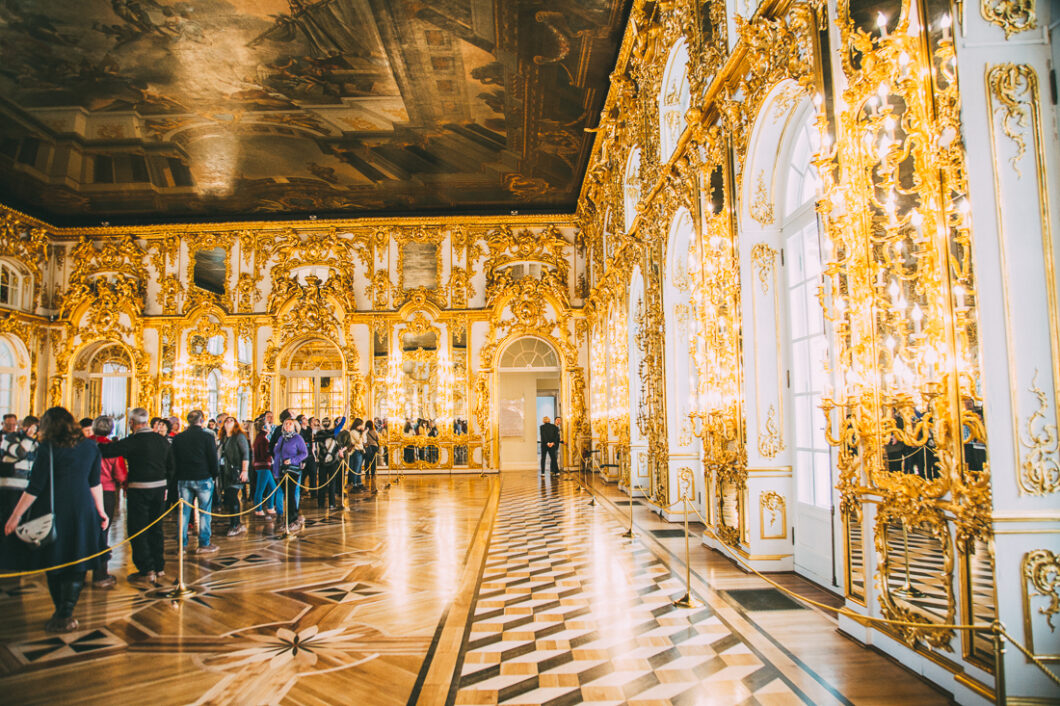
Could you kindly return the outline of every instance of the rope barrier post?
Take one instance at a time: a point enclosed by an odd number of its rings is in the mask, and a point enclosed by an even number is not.
[[[590,501],[587,505],[591,507],[595,507],[597,503],[596,502],[595,495],[592,490],[588,485],[587,481],[585,481],[585,466],[586,465],[582,464],[583,474],[583,485],[586,490],[590,493],[591,497]],[[590,471],[589,476],[590,480],[593,477],[590,466]],[[595,458],[593,462],[595,463]]]
[[[691,577],[690,556],[689,525],[688,517],[689,513],[689,501],[686,490],[682,495],[681,499],[684,505],[684,523],[685,545],[686,583],[686,591],[683,597],[673,602],[673,606],[685,608],[694,608],[699,605],[691,596]]]
[[[1004,706],[1007,701],[1005,678],[1005,673],[1004,656],[1005,652],[1004,635],[1004,628],[1000,621],[996,620],[991,625],[993,644],[995,667],[995,704],[998,706]]]
[[[631,471],[630,476],[629,512],[629,526],[627,531],[621,535],[623,538],[632,539],[636,537],[637,535],[634,530],[634,497],[635,487],[634,485],[635,479]]]
[[[195,594],[195,591],[187,587],[184,580],[184,565],[185,543],[184,539],[186,530],[185,523],[184,509],[185,501],[179,498],[178,503],[179,520],[178,533],[178,578],[177,583],[165,596],[170,599],[181,600]]]

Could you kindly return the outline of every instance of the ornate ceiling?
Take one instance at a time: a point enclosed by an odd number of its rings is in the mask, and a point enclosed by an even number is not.
[[[108,0],[5,0],[0,6],[0,200],[57,224],[72,225],[170,220],[409,214],[419,212],[573,211],[593,136],[583,130],[596,124],[631,0],[575,0],[561,4],[539,0]]]

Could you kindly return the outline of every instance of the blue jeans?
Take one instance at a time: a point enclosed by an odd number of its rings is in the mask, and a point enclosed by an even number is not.
[[[211,516],[205,513],[211,512],[214,492],[214,479],[209,479],[193,481],[178,481],[178,490],[182,499],[190,505],[197,499],[199,509],[206,512],[199,512],[199,547],[210,545],[211,535]],[[187,528],[193,514],[186,506],[183,510],[188,521],[182,522],[181,533],[182,546],[187,546]]]
[[[271,469],[260,469],[256,471],[256,491],[253,505],[258,506],[266,496],[270,494],[276,486],[276,481],[272,473]],[[265,503],[263,507],[257,507],[258,511],[273,509],[277,507],[278,494],[273,494]]]
[[[363,484],[361,475],[364,457],[364,452],[360,450],[355,450],[352,455],[350,466],[350,472],[353,486],[358,487]]]

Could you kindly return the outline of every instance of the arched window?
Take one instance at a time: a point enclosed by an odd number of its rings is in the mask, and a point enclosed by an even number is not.
[[[208,340],[206,348],[208,353],[212,355],[223,355],[225,348],[225,338],[221,335],[215,335]]]
[[[559,358],[554,348],[546,342],[538,338],[526,337],[517,340],[510,344],[501,355],[499,367],[501,370],[522,369],[558,369],[560,365]]]
[[[637,214],[636,208],[641,198],[641,180],[640,176],[641,164],[641,153],[639,148],[635,148],[631,153],[627,161],[623,182],[625,231],[629,231]]]
[[[16,377],[20,373],[14,353],[8,342],[0,337],[0,413],[19,413],[14,410],[16,404],[15,385]]]
[[[208,373],[206,381],[207,395],[207,416],[211,418],[215,417],[219,412],[219,404],[221,389],[221,374],[219,370],[215,368]]]
[[[814,125],[813,109],[807,104],[795,118],[790,136],[787,140],[787,169],[784,175],[784,207],[781,222],[781,232],[785,251],[791,361],[791,391],[793,404],[795,469],[798,501],[827,509],[832,505],[832,480],[830,448],[825,437],[824,420],[820,409],[821,397],[828,384],[827,363],[829,351],[822,312],[817,297],[822,275],[821,240],[815,208],[817,178],[811,160],[818,147],[818,135]]]
[[[659,98],[660,140],[660,161],[664,163],[669,160],[685,127],[685,117],[690,105],[690,87],[688,79],[688,51],[686,42],[682,37],[671,50],[664,73]]]
[[[335,345],[327,341],[316,339],[304,342],[293,350],[281,372],[282,387],[281,404],[296,414],[303,413],[309,416],[326,417],[337,417],[343,415],[345,406],[344,365],[340,351]]]
[[[4,305],[12,307],[21,307],[22,277],[16,269],[8,263],[4,262],[0,262],[0,305]]]

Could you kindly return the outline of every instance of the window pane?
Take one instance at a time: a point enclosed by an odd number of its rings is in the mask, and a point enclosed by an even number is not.
[[[13,410],[12,387],[13,377],[11,373],[0,374],[0,412],[5,413],[17,413]]]
[[[814,486],[814,504],[826,508],[831,506],[831,485],[830,462],[829,453],[814,453],[814,471],[815,475]]]
[[[803,275],[805,279],[817,278],[821,271],[820,253],[817,227],[816,221],[803,230],[803,242],[804,250]]]
[[[808,449],[813,447],[813,432],[811,424],[812,402],[810,396],[795,396],[796,430],[796,446],[801,449]]]
[[[811,387],[814,391],[820,392],[827,388],[829,380],[827,369],[829,347],[825,336],[817,335],[808,340],[809,346],[808,362],[810,367]]]
[[[13,367],[15,366],[13,353],[9,345],[4,341],[0,339],[0,367]]]
[[[791,326],[791,334],[794,339],[798,339],[806,336],[806,318],[803,285],[797,285],[791,288],[789,298],[790,304]]]
[[[810,391],[809,361],[808,356],[808,343],[804,340],[795,342],[793,346],[793,352],[792,381],[793,389],[796,394]]]
[[[797,455],[795,473],[798,485],[798,498],[801,503],[814,504],[814,492],[813,488],[814,482],[813,458],[811,453],[800,451]]]

